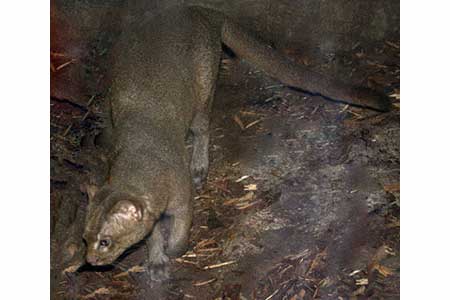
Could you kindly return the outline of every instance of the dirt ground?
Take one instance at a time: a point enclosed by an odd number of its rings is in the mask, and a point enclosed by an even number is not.
[[[70,85],[70,92],[52,93],[51,104],[51,206],[52,294],[54,299],[330,299],[398,299],[400,280],[400,203],[399,197],[400,155],[399,48],[398,41],[387,40],[383,43],[364,48],[356,44],[351,51],[340,53],[331,58],[318,55],[306,57],[294,49],[281,49],[294,60],[322,72],[345,74],[346,79],[364,85],[382,88],[393,97],[394,111],[383,114],[326,101],[321,98],[288,89],[242,61],[224,54],[211,121],[210,170],[206,186],[195,198],[194,224],[192,229],[189,250],[183,257],[170,261],[170,280],[162,283],[152,282],[142,265],[145,258],[145,245],[139,245],[114,266],[101,268],[83,266],[77,271],[66,269],[74,258],[66,253],[72,251],[76,257],[87,201],[79,186],[98,171],[92,157],[96,154],[86,141],[100,131],[107,84],[103,57],[107,50],[109,38],[103,37],[87,47],[89,54],[82,59],[73,59],[76,54],[60,50],[51,52],[53,87]],[[80,78],[80,67],[89,80],[82,88],[75,88],[71,78]]]

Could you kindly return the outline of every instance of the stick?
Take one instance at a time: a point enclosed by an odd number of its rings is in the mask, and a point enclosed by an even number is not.
[[[216,278],[214,278],[204,281],[198,282],[194,282],[193,285],[198,287],[199,286],[203,286],[213,282],[217,280]]]
[[[75,59],[73,59],[69,61],[60,65],[57,67],[56,66],[56,71],[58,71],[69,65],[75,61]]]
[[[222,267],[228,265],[235,263],[237,262],[235,261],[229,261],[227,262],[226,262],[210,265],[203,268],[205,270],[213,269]]]

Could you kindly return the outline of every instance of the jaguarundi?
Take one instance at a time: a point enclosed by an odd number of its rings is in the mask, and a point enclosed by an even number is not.
[[[146,238],[149,251],[148,261],[151,278],[155,280],[167,277],[165,265],[169,256],[178,256],[186,251],[192,216],[193,185],[199,187],[206,177],[208,169],[209,117],[218,74],[223,43],[238,56],[286,85],[343,102],[380,111],[388,111],[390,102],[387,97],[368,89],[351,87],[294,63],[254,37],[236,23],[220,13],[209,9],[191,6],[180,8],[172,8],[150,19],[138,21],[124,29],[111,54],[114,62],[110,69],[112,84],[108,98],[111,104],[111,126],[105,133],[109,142],[110,162],[109,180],[100,185],[87,187],[90,200],[85,229],[83,237],[87,246],[86,261],[92,265],[112,264],[127,248]],[[160,223],[163,216],[169,218],[170,226],[166,249]],[[193,148],[191,161],[185,143],[188,133],[193,134]]]

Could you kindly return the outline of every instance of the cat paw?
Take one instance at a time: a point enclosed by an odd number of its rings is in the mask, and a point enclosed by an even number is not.
[[[193,160],[191,164],[191,171],[193,183],[195,188],[198,190],[202,189],[203,186],[207,179],[209,166],[209,162],[207,156],[200,159],[198,158]]]
[[[175,244],[172,244],[169,239],[169,243],[167,251],[168,256],[174,258],[179,257],[186,253],[187,249],[188,251],[188,246],[187,242],[183,242],[181,243],[179,242]]]
[[[196,190],[200,190],[202,189],[207,177],[207,172],[208,172],[206,168],[200,168],[198,169],[194,169],[192,173],[193,178],[192,178],[194,186]]]
[[[169,260],[168,256],[165,255],[161,255],[157,258],[150,262],[148,269],[151,281],[157,281],[159,282],[167,280],[170,278],[169,275],[168,264]]]

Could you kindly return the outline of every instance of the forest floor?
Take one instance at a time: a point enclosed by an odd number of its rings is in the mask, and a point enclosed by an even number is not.
[[[145,245],[135,250],[113,267],[98,269],[86,267],[61,274],[65,248],[72,235],[78,236],[87,201],[79,186],[96,170],[89,163],[93,153],[83,145],[83,138],[100,132],[103,96],[101,69],[97,59],[73,60],[70,54],[58,52],[51,55],[54,80],[70,86],[77,67],[89,68],[93,79],[89,84],[89,92],[77,93],[75,88],[68,87],[72,94],[51,93],[51,129],[52,293],[55,299],[329,299],[399,299],[400,274],[400,156],[399,47],[395,42],[387,41],[369,51],[358,46],[350,53],[339,53],[334,57],[302,57],[298,51],[288,50],[283,51],[296,61],[330,74],[345,73],[346,78],[360,84],[380,87],[393,96],[394,110],[388,113],[377,113],[327,101],[319,97],[292,91],[241,61],[224,55],[211,120],[210,170],[207,185],[195,196],[194,223],[191,234],[189,251],[185,255],[170,262],[170,280],[162,283],[150,282],[148,273],[141,266],[145,258]],[[90,55],[102,55],[101,47],[95,46]]]

